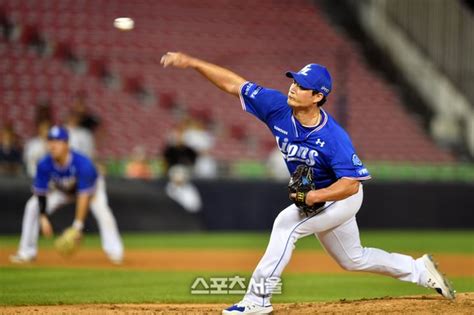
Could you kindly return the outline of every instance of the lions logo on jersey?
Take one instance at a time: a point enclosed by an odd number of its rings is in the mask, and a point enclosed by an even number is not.
[[[276,136],[276,141],[281,152],[282,152],[283,156],[287,162],[295,161],[299,161],[304,163],[310,166],[314,166],[316,163],[316,159],[319,155],[317,151],[309,148],[305,146],[298,145],[290,143],[288,138],[284,138],[280,144],[280,137]]]
[[[77,184],[77,180],[74,174],[73,175],[65,177],[63,177],[55,175],[52,176],[52,184],[51,182],[52,187],[66,193],[71,193],[75,191],[76,189]]]

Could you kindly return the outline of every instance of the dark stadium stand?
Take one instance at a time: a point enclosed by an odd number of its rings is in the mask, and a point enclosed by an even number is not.
[[[171,50],[184,51],[230,68],[252,81],[287,92],[289,82],[282,74],[289,69],[296,70],[311,62],[323,63],[333,72],[334,89],[325,108],[337,117],[348,121],[346,126],[362,158],[371,161],[403,161],[448,162],[454,160],[452,156],[438,148],[401,103],[396,87],[387,82],[364,62],[358,44],[339,31],[311,1],[276,1],[266,0],[256,2],[202,0],[198,1],[168,0],[164,1],[146,0],[134,1],[76,0],[32,0],[26,1],[0,0],[0,6],[8,17],[25,30],[35,29],[54,51],[41,57],[19,40],[0,41],[0,89],[1,123],[14,120],[17,130],[24,138],[33,135],[33,105],[41,98],[49,98],[58,121],[63,117],[74,93],[84,90],[88,96],[88,102],[101,117],[104,123],[104,136],[98,150],[101,157],[126,157],[136,143],[144,143],[152,154],[160,152],[168,132],[178,121],[172,110],[174,101],[185,107],[190,114],[217,124],[217,143],[212,152],[217,159],[225,161],[240,159],[256,160],[265,158],[270,150],[271,135],[254,118],[242,113],[238,100],[221,93],[194,73],[171,69],[163,70],[159,63],[162,53]],[[58,56],[61,52],[57,47],[69,49],[88,69],[82,73],[73,72]],[[129,16],[135,19],[136,28],[129,32],[121,32],[111,26],[116,16]],[[101,78],[104,68],[123,85],[105,84]],[[130,92],[136,86],[145,90],[149,97],[141,101]],[[343,111],[348,117],[339,117],[342,92],[346,95],[347,102]]]

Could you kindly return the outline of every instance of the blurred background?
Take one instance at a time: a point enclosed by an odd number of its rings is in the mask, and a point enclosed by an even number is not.
[[[362,228],[472,228],[474,220],[474,57],[474,14],[472,2],[459,0],[383,0],[295,1],[153,0],[0,0],[0,233],[19,233],[24,205],[29,195],[36,162],[45,154],[45,132],[51,124],[65,124],[75,139],[74,148],[94,158],[107,180],[109,201],[122,231],[216,230],[255,230],[270,229],[276,214],[288,205],[286,185],[289,176],[271,134],[262,123],[242,111],[238,100],[221,92],[191,70],[162,69],[159,63],[161,56],[168,51],[181,51],[229,68],[251,81],[286,92],[290,83],[283,73],[314,62],[326,65],[333,76],[334,88],[324,108],[336,118],[350,134],[359,155],[374,178],[366,184],[364,205],[357,218]],[[130,31],[121,31],[113,27],[114,18],[123,16],[134,18],[135,28]],[[53,223],[59,226],[70,224],[73,214],[72,209],[54,214]],[[87,230],[96,231],[96,221],[88,220]]]

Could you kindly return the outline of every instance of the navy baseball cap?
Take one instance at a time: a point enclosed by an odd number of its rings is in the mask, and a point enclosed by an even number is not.
[[[47,135],[48,140],[59,140],[68,142],[69,138],[68,132],[67,129],[61,126],[54,126],[49,129],[48,136]]]
[[[319,92],[326,96],[331,92],[332,86],[332,80],[329,71],[324,66],[317,64],[308,64],[298,72],[286,72],[286,76],[295,80],[298,84],[300,86],[306,89],[318,91]]]

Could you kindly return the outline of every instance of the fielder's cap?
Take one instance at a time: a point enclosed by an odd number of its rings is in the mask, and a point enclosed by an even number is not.
[[[293,79],[303,88],[317,91],[321,93],[325,96],[328,96],[332,88],[332,80],[329,71],[324,66],[317,64],[308,64],[298,72],[286,72],[286,76]]]
[[[52,127],[51,127],[48,133],[48,140],[57,140],[66,141],[66,143],[69,139],[69,137],[67,129],[61,126],[54,126]]]

